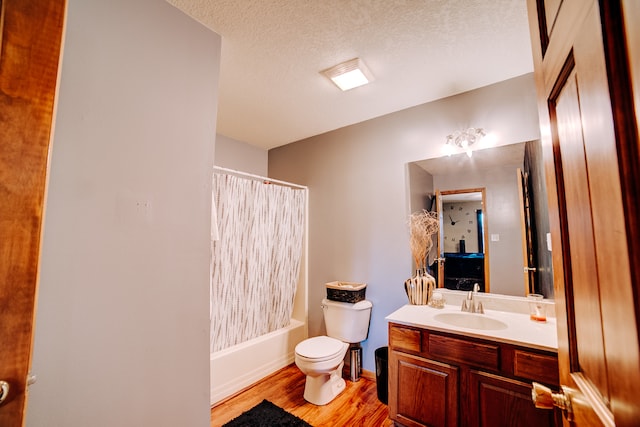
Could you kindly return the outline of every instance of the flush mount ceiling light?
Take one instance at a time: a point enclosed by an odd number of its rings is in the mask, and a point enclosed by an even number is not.
[[[472,146],[487,134],[485,132],[482,128],[472,128],[472,127],[462,131],[457,131],[447,136],[446,143],[448,154],[451,155],[453,151],[460,149],[466,152],[466,153],[470,158],[472,155]]]
[[[320,72],[327,77],[342,90],[344,91],[367,84],[373,81],[373,77],[362,60],[358,58],[355,58]]]

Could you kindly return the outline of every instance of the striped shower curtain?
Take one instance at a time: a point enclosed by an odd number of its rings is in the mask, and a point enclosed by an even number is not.
[[[211,316],[211,352],[215,352],[263,335],[289,325],[300,268],[304,228],[306,191],[225,174],[215,173],[213,180],[213,196],[215,204],[218,238],[212,245]]]

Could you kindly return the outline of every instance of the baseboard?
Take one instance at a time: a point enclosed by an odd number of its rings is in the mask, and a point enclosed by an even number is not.
[[[362,378],[365,378],[374,381],[376,381],[376,376],[375,372],[370,371],[363,369],[361,375]]]

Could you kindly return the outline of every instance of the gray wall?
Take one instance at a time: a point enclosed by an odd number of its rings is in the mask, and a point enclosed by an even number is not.
[[[495,134],[498,145],[540,139],[533,76],[529,74],[480,89],[415,107],[280,147],[269,151],[269,176],[310,186],[309,271],[309,331],[311,336],[322,334],[324,330],[320,301],[325,295],[324,283],[336,280],[367,282],[367,298],[374,304],[368,341],[364,342],[364,369],[375,371],[374,350],[387,344],[387,324],[384,317],[408,302],[402,284],[413,273],[408,241],[407,219],[410,209],[407,162],[440,156],[446,135],[468,126],[482,127]]]
[[[40,285],[32,370],[39,380],[31,387],[26,424],[30,426],[64,427],[109,426],[209,426],[209,276],[211,187],[221,38],[165,2],[154,0],[73,0],[68,3],[68,16],[44,229]]]
[[[435,199],[435,194],[434,179],[432,175],[414,163],[409,163],[407,166],[407,189],[409,205],[409,212],[413,212],[425,210],[435,210],[436,208],[433,202]]]
[[[265,177],[268,175],[268,151],[243,142],[218,134],[216,138],[215,156],[214,165]]]

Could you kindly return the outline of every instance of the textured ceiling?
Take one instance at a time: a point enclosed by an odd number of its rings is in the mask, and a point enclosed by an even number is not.
[[[533,71],[525,0],[167,0],[222,36],[222,47],[218,121],[218,134],[268,149],[386,114],[521,75]],[[353,57],[361,57],[376,78],[371,84],[342,93],[319,72]]]

